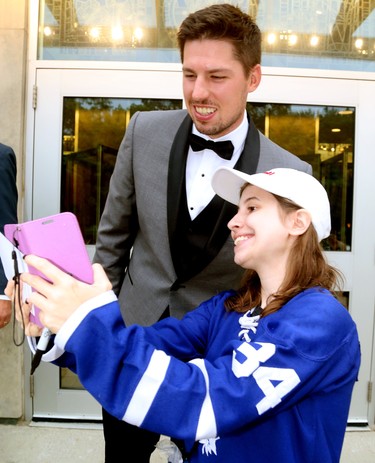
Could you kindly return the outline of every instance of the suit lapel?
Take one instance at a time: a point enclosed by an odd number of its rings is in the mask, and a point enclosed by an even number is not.
[[[187,115],[180,126],[179,130],[177,132],[172,145],[169,162],[168,173],[167,198],[168,231],[170,237],[173,237],[175,233],[177,222],[178,212],[181,202],[182,194],[185,195],[185,175],[188,147],[188,136],[192,128],[192,121],[189,115]]]

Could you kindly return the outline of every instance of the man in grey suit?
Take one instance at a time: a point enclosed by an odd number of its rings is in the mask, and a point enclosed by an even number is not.
[[[2,234],[4,231],[4,225],[8,223],[17,223],[17,208],[18,196],[16,180],[17,172],[16,156],[12,148],[4,144],[0,143],[0,230]],[[11,321],[12,309],[11,302],[8,297],[3,294],[8,281],[5,275],[0,258],[0,328],[4,327]]]
[[[220,166],[234,167],[248,173],[262,172],[275,167],[290,167],[311,173],[311,166],[275,144],[258,131],[246,111],[247,95],[257,89],[261,79],[261,32],[252,19],[238,8],[227,4],[209,6],[190,15],[181,24],[177,37],[182,60],[183,90],[187,110],[141,112],[134,115],[129,124],[119,150],[106,204],[100,223],[94,260],[103,265],[119,299],[124,320],[127,325],[134,324],[149,325],[166,316],[181,317],[200,303],[223,289],[236,288],[243,272],[233,261],[233,246],[227,225],[236,208],[215,195],[210,184],[212,174]],[[137,463],[148,462],[158,436],[117,420],[103,410],[106,463],[124,461],[124,446],[132,446]]]

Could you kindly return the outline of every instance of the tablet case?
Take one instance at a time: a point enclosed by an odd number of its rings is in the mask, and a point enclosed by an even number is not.
[[[81,232],[77,218],[72,212],[63,212],[54,215],[18,224],[6,224],[4,227],[4,234],[8,240],[24,254],[34,254],[38,256],[46,258],[58,267],[78,279],[89,284],[93,282],[93,275],[91,263]],[[42,326],[38,316],[39,309],[35,306],[33,311],[30,315],[30,320],[35,323]],[[29,272],[46,278],[45,276],[29,265]]]

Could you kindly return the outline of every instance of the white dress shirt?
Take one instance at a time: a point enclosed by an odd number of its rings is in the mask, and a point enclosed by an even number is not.
[[[214,151],[207,149],[194,152],[191,147],[189,148],[186,169],[186,191],[188,207],[191,219],[194,220],[199,214],[209,203],[215,195],[214,191],[211,186],[211,178],[214,172],[221,166],[234,167],[240,156],[243,150],[248,130],[248,123],[246,111],[245,110],[243,120],[239,127],[230,133],[214,140],[216,142],[230,140],[234,147],[234,152],[231,160],[226,160],[217,155]],[[208,136],[200,133],[193,123],[192,133],[200,136],[205,139],[210,139]]]

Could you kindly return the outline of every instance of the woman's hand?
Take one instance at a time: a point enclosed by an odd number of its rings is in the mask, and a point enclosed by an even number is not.
[[[21,281],[31,286],[34,290],[28,298],[29,304],[33,304],[40,309],[39,317],[42,324],[50,329],[53,333],[57,333],[61,327],[77,308],[85,302],[99,295],[104,293],[112,288],[111,284],[107,277],[103,268],[100,264],[93,264],[93,268],[94,284],[87,284],[78,280],[61,270],[46,259],[31,255],[27,255],[24,259],[27,264],[40,271],[49,281],[37,275],[26,273],[21,273]]]

